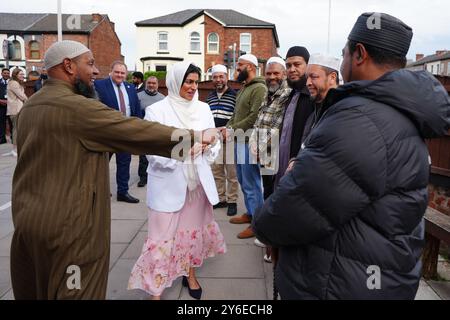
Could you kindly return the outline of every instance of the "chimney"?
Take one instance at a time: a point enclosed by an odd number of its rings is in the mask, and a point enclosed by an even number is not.
[[[96,23],[99,23],[103,18],[103,16],[102,15],[97,13],[93,13],[92,16],[92,21]]]
[[[418,61],[424,58],[424,54],[416,54],[416,61]]]
[[[439,56],[444,54],[448,51],[446,50],[437,50],[436,52],[436,56],[437,55]]]

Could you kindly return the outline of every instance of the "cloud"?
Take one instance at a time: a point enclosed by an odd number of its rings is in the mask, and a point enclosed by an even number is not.
[[[279,52],[283,57],[290,46],[297,45],[304,45],[312,52],[323,52],[327,51],[328,25],[328,0],[305,1],[293,0],[282,0],[278,1],[266,0],[230,0],[226,1],[210,0],[198,0],[194,2],[188,2],[180,0],[165,0],[162,6],[160,1],[136,0],[131,2],[107,0],[82,0],[72,1],[62,0],[64,13],[97,13],[108,14],[110,18],[115,24],[118,35],[122,42],[122,52],[125,56],[127,64],[132,68],[138,58],[136,54],[136,31],[135,22],[187,9],[196,8],[232,9],[259,19],[276,24],[281,46]],[[330,54],[340,55],[341,49],[345,44],[347,36],[357,18],[362,12],[379,11],[391,14],[399,18],[412,27],[414,31],[414,37],[408,57],[414,58],[416,52],[431,54],[440,49],[450,49],[450,21],[447,16],[450,11],[450,2],[446,0],[418,0],[414,1],[402,0],[332,0]],[[56,0],[41,0],[39,1],[3,1],[2,6],[2,12],[56,12]]]

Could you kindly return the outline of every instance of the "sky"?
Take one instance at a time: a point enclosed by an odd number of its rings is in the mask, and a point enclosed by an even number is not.
[[[68,14],[86,14],[95,13],[108,14],[110,20],[115,23],[117,33],[122,43],[122,52],[130,70],[134,67],[137,59],[136,52],[136,22],[168,14],[187,9],[232,9],[259,19],[275,24],[280,42],[279,54],[284,57],[289,47],[296,45],[306,46],[311,53],[327,53],[329,0],[280,0],[276,1],[260,0],[197,0],[193,1],[177,0],[166,0],[162,1],[146,0],[115,1],[111,0],[62,0],[62,12]],[[450,49],[450,0],[331,0],[331,29],[330,54],[340,57],[342,49],[357,17],[364,12],[383,12],[395,16],[413,28],[414,34],[408,58],[414,60],[416,53],[434,54],[436,50]],[[32,0],[30,1],[3,1],[0,5],[0,12],[19,13],[57,13],[57,0]]]

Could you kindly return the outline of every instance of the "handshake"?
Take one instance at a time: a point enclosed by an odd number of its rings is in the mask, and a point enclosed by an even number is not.
[[[228,141],[232,139],[233,131],[232,129],[228,129],[225,127],[221,127],[215,128],[206,129],[200,132],[201,136],[201,143],[197,140],[194,144],[190,150],[190,155],[193,159],[210,148],[216,144],[218,140],[224,140]]]
[[[225,127],[221,127],[217,128],[213,128],[207,129],[202,131],[202,140],[201,144],[208,145],[216,143],[217,138],[218,139],[222,139],[228,141],[232,138],[233,132],[233,130]]]

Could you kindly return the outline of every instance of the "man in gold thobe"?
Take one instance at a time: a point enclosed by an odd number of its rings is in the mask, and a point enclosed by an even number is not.
[[[127,118],[118,112],[89,97],[93,96],[93,81],[98,73],[92,54],[84,45],[73,41],[62,41],[49,48],[44,59],[49,78],[44,87],[29,99],[18,116],[18,160],[13,179],[12,212],[15,229],[11,247],[11,271],[13,291],[16,299],[105,299],[109,267],[110,243],[110,219],[109,152],[126,152],[134,154],[154,154],[170,158],[172,149],[179,141],[172,141],[171,136],[175,129],[136,118]],[[184,138],[190,141],[194,132],[186,132]],[[205,134],[204,142],[208,140]]]

